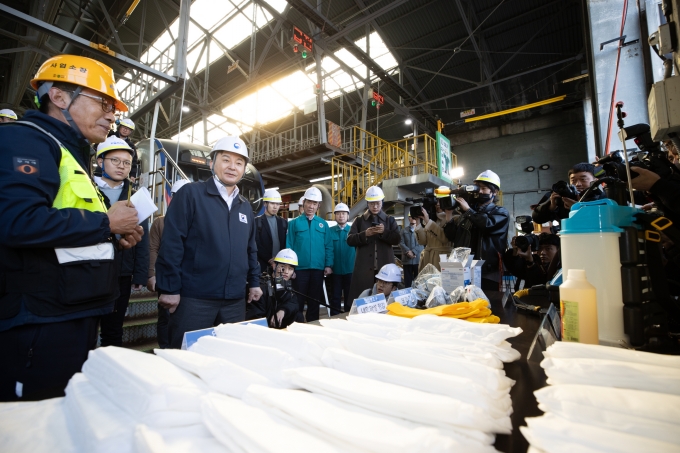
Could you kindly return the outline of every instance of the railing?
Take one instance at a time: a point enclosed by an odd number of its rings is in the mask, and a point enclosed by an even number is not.
[[[393,142],[397,147],[408,150],[415,153],[417,157],[417,164],[414,169],[414,174],[418,174],[429,173],[434,175],[438,175],[438,158],[436,146],[436,140],[427,134],[421,134],[421,135],[400,140]],[[452,152],[452,165],[457,168],[457,158]]]

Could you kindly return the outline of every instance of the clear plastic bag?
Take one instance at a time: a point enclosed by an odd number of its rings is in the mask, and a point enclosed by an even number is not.
[[[449,298],[444,289],[440,286],[436,286],[432,291],[429,296],[425,304],[427,308],[430,308],[442,305],[448,305],[451,303]]]
[[[486,308],[490,308],[490,301],[483,291],[478,287],[474,285],[469,285],[465,287],[465,301],[470,302],[480,299],[486,300],[488,304]]]
[[[438,278],[441,279],[441,273],[433,264],[427,264],[414,280],[412,286],[413,291],[417,299],[424,302],[430,294],[433,287],[428,287],[428,281],[434,278]]]
[[[432,291],[435,287],[440,286],[441,288],[442,284],[441,276],[437,276],[431,278],[427,280],[427,290]]]
[[[449,257],[448,262],[467,262],[468,258],[471,253],[471,249],[466,247],[458,247],[454,248]]]
[[[465,300],[465,289],[463,286],[459,286],[450,293],[449,297],[452,304],[453,304],[466,301]]]

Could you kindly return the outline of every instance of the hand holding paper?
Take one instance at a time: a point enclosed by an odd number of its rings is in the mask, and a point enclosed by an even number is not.
[[[138,218],[138,224],[140,224],[155,212],[158,210],[151,197],[147,188],[142,186],[137,192],[130,197],[130,200],[136,209]]]

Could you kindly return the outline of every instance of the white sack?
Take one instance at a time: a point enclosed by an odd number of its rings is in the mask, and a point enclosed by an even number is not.
[[[359,333],[372,337],[384,338],[388,338],[389,334],[393,331],[393,328],[372,324],[362,324],[351,322],[341,319],[323,319],[319,321],[322,326],[329,329]],[[356,315],[360,317],[364,315]]]
[[[202,397],[202,411],[204,423],[219,442],[232,451],[254,453],[296,453],[300,452],[331,453],[338,452],[329,443],[273,418],[263,410],[249,405],[237,399],[222,395],[210,394]]]
[[[345,401],[376,412],[434,426],[446,428],[455,427],[477,429],[486,432],[510,434],[512,427],[509,418],[501,419],[493,419],[484,410],[450,397],[428,393],[392,384],[350,375],[330,368],[314,367],[303,367],[284,371],[286,375],[295,384],[309,391],[322,394]]]
[[[468,360],[468,361],[482,364],[497,369],[503,369],[503,362],[493,354],[479,349],[478,347],[465,345],[458,347],[442,347],[435,343],[422,341],[406,340],[392,340],[387,343],[392,346],[417,352],[424,352],[438,356],[455,358]]]
[[[542,417],[526,418],[527,427],[520,427],[521,431],[533,446],[543,450],[547,453],[598,452],[627,453],[653,452],[658,453],[677,453],[678,449],[677,445],[637,436],[618,430],[610,430],[581,423],[576,423],[557,416],[553,414],[546,414]]]
[[[141,424],[136,426],[134,433],[134,440],[137,453],[193,453],[197,452],[204,453],[230,453],[230,451],[215,439],[206,428],[200,425],[201,430],[192,430],[196,432],[189,432],[185,429],[179,429],[179,432],[164,432],[152,429]]]
[[[516,350],[506,341],[495,344],[485,341],[479,341],[478,337],[470,335],[470,332],[459,332],[459,336],[449,335],[444,335],[425,333],[419,332],[393,332],[388,338],[393,340],[422,341],[430,342],[438,345],[443,348],[454,349],[473,347],[477,349],[481,352],[488,352],[492,354],[500,360],[507,363],[517,360],[521,357],[520,353]]]
[[[486,389],[471,379],[410,367],[403,366],[371,359],[343,350],[335,348],[330,348],[324,353],[323,362],[326,366],[352,375],[390,383],[434,394],[444,395],[475,406],[487,412],[493,418],[506,418],[513,411],[509,393],[500,398],[492,398]]]
[[[578,384],[641,390],[676,395],[680,395],[680,369],[626,362],[597,359],[569,359],[547,358],[540,362],[548,378],[547,383],[551,385],[564,384]]]
[[[680,356],[674,356],[631,350],[606,346],[585,344],[573,342],[556,342],[545,351],[544,356],[552,358],[586,358],[610,360],[666,367],[680,369]]]
[[[279,386],[288,388],[290,386],[287,380],[283,379],[281,374],[284,369],[300,366],[299,362],[290,355],[278,349],[220,339],[210,336],[203,336],[188,349],[193,352],[222,359],[255,372],[265,377]]]
[[[65,407],[64,398],[55,398],[36,402],[20,402],[0,403],[0,443],[3,453],[71,453],[75,451],[76,445],[70,434],[66,421],[67,415]]]
[[[196,375],[211,389],[217,392],[240,398],[250,384],[274,385],[274,383],[262,375],[223,359],[200,354],[191,351],[172,349],[155,349],[154,353],[178,367]]]

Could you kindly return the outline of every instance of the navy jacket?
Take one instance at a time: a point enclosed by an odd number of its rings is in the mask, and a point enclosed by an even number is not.
[[[156,266],[157,286],[161,294],[179,294],[186,297],[204,299],[239,299],[245,297],[246,287],[256,287],[260,285],[260,267],[257,261],[257,246],[255,240],[255,226],[252,208],[248,201],[240,195],[233,200],[231,211],[220,194],[212,177],[206,181],[188,184],[175,194],[166,214],[164,230]]]
[[[61,184],[58,169],[61,158],[61,150],[51,138],[29,126],[9,123],[0,127],[0,241],[0,319],[9,323],[0,322],[0,329],[27,323],[63,321],[110,312],[118,291],[107,293],[108,283],[101,281],[69,281],[72,270],[58,265],[54,248],[87,246],[110,241],[109,219],[105,213],[74,209],[56,209],[51,207]],[[32,122],[53,134],[86,170],[88,166],[90,147],[76,137],[75,132],[69,125],[37,111],[28,111],[21,120]],[[16,158],[31,163],[32,170],[18,166]],[[115,272],[106,271],[107,277],[115,278]],[[59,275],[67,270],[69,275]]]
[[[265,214],[264,214],[255,218],[257,251],[258,259],[262,273],[263,272],[267,271],[268,261],[272,258],[274,258],[273,251],[273,240],[270,227]],[[276,215],[276,221],[280,247],[282,249],[286,248],[286,235],[288,227],[288,220]]]
[[[132,276],[132,284],[146,285],[148,279],[149,259],[149,233],[148,222],[146,219],[141,225],[144,231],[142,239],[135,247],[128,249],[122,251],[122,257],[119,272],[120,277]],[[127,201],[129,180],[126,179],[119,199],[114,201]],[[102,192],[103,197],[107,207],[110,208],[111,202],[106,195]],[[131,193],[135,193],[134,188]]]

